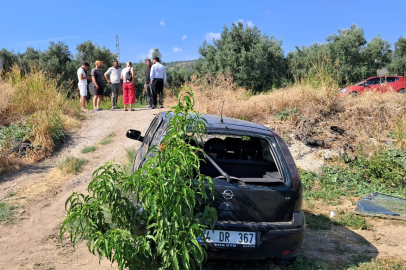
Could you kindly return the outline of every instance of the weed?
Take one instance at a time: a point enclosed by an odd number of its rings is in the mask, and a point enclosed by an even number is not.
[[[18,193],[16,191],[12,190],[10,191],[6,194],[5,198],[10,198],[16,195]]]
[[[298,115],[298,108],[294,107],[296,108],[287,108],[283,111],[279,112],[276,114],[276,118],[281,121],[283,121],[291,119],[297,115]]]
[[[63,140],[66,128],[66,124],[70,119],[74,119],[79,116],[79,112],[67,97],[67,91],[65,86],[57,83],[57,81],[48,76],[37,67],[31,67],[29,74],[22,75],[16,64],[10,72],[0,78],[0,122],[0,126],[4,126],[5,128],[0,129],[0,173],[15,168],[21,163],[31,163],[39,160],[51,154],[57,144]],[[11,157],[10,149],[22,142],[29,143],[33,149],[18,157]]]
[[[96,147],[94,146],[88,146],[84,148],[83,148],[81,152],[82,153],[84,154],[96,151]]]
[[[100,142],[101,145],[105,145],[109,144],[113,142],[113,139],[115,135],[115,133],[111,133],[102,140]]]
[[[284,134],[282,137],[286,144],[289,146],[291,145],[291,136],[290,138],[289,134]]]
[[[82,171],[83,167],[87,162],[87,160],[85,159],[78,158],[71,156],[69,156],[66,158],[58,164],[58,168],[62,171],[69,174],[76,174]]]
[[[343,211],[339,211],[337,216],[334,220],[335,225],[340,225],[354,229],[359,230],[371,230],[372,226],[368,223],[364,217],[355,214],[351,212],[345,213]]]
[[[371,260],[370,258],[363,254],[359,254],[354,257],[355,263],[355,265],[353,265],[348,269],[357,270],[377,270],[375,269],[384,270],[401,270],[406,269],[406,261],[402,259],[398,258],[387,257],[385,258],[375,258]],[[367,257],[369,262],[365,262]]]
[[[14,212],[12,211],[16,208],[15,207],[6,203],[1,203],[0,201],[0,222],[2,222],[10,220],[12,217]]]

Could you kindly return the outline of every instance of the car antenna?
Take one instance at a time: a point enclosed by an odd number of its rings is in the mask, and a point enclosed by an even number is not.
[[[221,112],[221,118],[220,122],[223,123],[223,117],[222,116],[224,104],[225,101],[223,99],[223,102]]]

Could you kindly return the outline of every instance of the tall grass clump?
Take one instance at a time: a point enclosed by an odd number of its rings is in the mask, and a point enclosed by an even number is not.
[[[327,147],[342,148],[346,145],[348,149],[356,152],[360,149],[372,154],[378,151],[380,147],[385,147],[382,138],[392,138],[393,142],[400,147],[405,147],[406,121],[406,95],[394,93],[362,95],[355,98],[347,96],[339,96],[339,77],[333,62],[320,56],[322,60],[314,63],[307,74],[303,74],[290,86],[254,95],[251,91],[237,87],[234,83],[231,74],[210,74],[203,77],[194,76],[185,85],[194,90],[196,102],[195,108],[198,112],[219,115],[225,101],[222,115],[244,120],[257,122],[268,126],[282,134],[303,133],[304,127],[309,136],[316,136],[325,141]],[[337,135],[329,129],[333,126],[339,126],[345,134]]]
[[[0,173],[11,169],[19,164],[33,162],[41,159],[51,154],[55,147],[63,138],[66,130],[70,123],[76,123],[75,119],[79,116],[79,111],[66,96],[68,92],[63,85],[58,86],[57,81],[51,78],[37,67],[31,67],[29,74],[22,75],[17,66],[14,66],[9,73],[0,78],[0,169]],[[16,135],[15,127],[19,127],[18,139]],[[25,143],[23,152],[21,147],[22,143]],[[14,136],[1,136],[8,133]]]

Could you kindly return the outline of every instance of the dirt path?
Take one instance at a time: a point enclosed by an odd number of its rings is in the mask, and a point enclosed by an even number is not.
[[[0,198],[4,198],[6,194],[12,190],[18,190],[17,195],[11,199],[23,205],[16,219],[15,224],[0,226],[0,269],[111,269],[110,263],[106,260],[102,260],[100,265],[97,257],[89,253],[86,246],[83,242],[74,250],[67,241],[60,242],[58,238],[61,221],[66,214],[63,204],[73,191],[85,192],[94,170],[108,161],[114,161],[121,164],[127,164],[126,148],[135,148],[139,146],[139,142],[127,139],[124,133],[131,128],[140,130],[144,133],[158,110],[138,109],[134,112],[114,111],[106,110],[99,112],[89,112],[80,129],[71,134],[64,146],[59,152],[49,159],[36,165],[25,168],[18,172],[1,176],[0,185]],[[76,176],[63,176],[56,167],[58,162],[69,155],[85,158],[89,161],[82,172]],[[111,144],[99,145],[100,141],[112,133],[116,134]],[[87,146],[97,146],[97,151],[82,155],[81,150]]]
[[[110,262],[104,259],[99,263],[98,258],[89,252],[84,242],[80,243],[74,251],[67,238],[62,241],[59,240],[59,229],[62,221],[65,216],[64,203],[73,191],[85,192],[94,170],[106,162],[111,161],[122,164],[128,163],[126,155],[126,148],[136,149],[140,143],[125,138],[125,132],[131,128],[141,130],[144,134],[153,116],[161,110],[138,109],[134,112],[114,111],[89,112],[80,129],[74,131],[59,152],[52,157],[38,164],[24,168],[18,172],[1,176],[0,181],[0,199],[4,199],[10,191],[18,191],[16,195],[8,200],[21,205],[17,214],[15,222],[11,224],[0,225],[0,269],[117,269],[116,265],[111,266]],[[406,259],[406,227],[404,223],[399,224],[395,222],[374,219],[370,221],[375,228],[371,231],[357,231],[335,226],[330,230],[325,231],[308,229],[301,253],[308,257],[338,262],[360,254],[367,257],[359,257],[367,262],[371,258],[391,255],[400,258]],[[84,158],[89,160],[82,173],[75,176],[61,174],[56,167],[57,163],[68,155]],[[328,215],[330,211],[334,211],[337,207],[324,206],[316,212]],[[114,132],[115,135],[111,144],[101,145],[100,141]],[[81,150],[87,146],[97,146],[97,151],[82,155]],[[306,165],[316,161],[305,159],[296,155],[297,159]],[[302,150],[291,149],[293,153],[304,155]],[[354,206],[350,205],[347,210],[351,211]]]

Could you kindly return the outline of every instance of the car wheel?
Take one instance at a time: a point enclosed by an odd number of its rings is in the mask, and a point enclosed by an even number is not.
[[[405,89],[401,89],[397,92],[402,94],[406,93],[406,90]]]
[[[351,92],[348,94],[352,97],[354,97],[358,96],[358,92],[352,91],[354,92]]]

